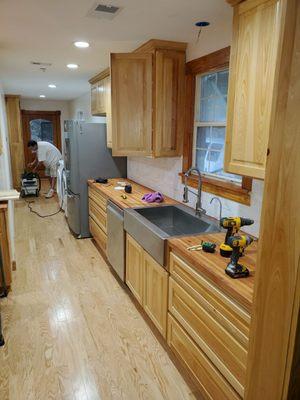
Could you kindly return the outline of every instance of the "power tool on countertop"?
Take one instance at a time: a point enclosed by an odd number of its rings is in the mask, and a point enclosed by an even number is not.
[[[220,252],[221,256],[226,257],[230,257],[232,253],[232,249],[228,242],[229,238],[233,235],[237,233],[242,226],[251,225],[254,223],[254,220],[249,219],[240,217],[225,217],[220,219],[220,226],[227,230],[226,236],[225,238],[225,242],[220,245]]]
[[[254,241],[251,237],[247,235],[243,235],[239,236],[232,236],[228,238],[228,243],[232,249],[231,259],[227,266],[225,270],[226,274],[233,278],[240,278],[249,276],[249,270],[243,265],[238,263],[239,259],[243,254],[246,247],[250,245]]]

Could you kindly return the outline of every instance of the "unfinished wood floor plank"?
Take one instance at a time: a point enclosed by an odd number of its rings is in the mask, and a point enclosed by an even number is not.
[[[17,270],[13,272],[12,290],[7,299],[1,300],[1,308],[6,346],[0,349],[0,400],[119,400],[149,399],[180,400],[198,398],[185,381],[162,346],[136,308],[128,294],[111,273],[110,269],[90,239],[77,240],[70,234],[63,213],[43,220],[30,212],[25,201],[16,202],[16,242]],[[57,201],[38,198],[32,208],[43,214],[54,212],[57,208]]]

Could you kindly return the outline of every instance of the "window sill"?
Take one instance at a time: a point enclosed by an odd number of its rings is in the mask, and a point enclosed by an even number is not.
[[[240,203],[245,205],[250,206],[251,195],[250,194],[250,190],[244,188],[239,185],[233,183],[207,177],[203,176],[202,179],[202,190],[206,192],[211,193],[224,198]],[[198,188],[198,177],[192,175],[187,178],[187,183],[189,187]],[[184,183],[184,173],[179,173],[182,179],[182,183]]]

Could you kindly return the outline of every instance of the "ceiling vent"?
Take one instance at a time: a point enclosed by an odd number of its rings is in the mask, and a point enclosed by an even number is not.
[[[31,64],[34,65],[40,66],[43,67],[47,67],[52,65],[52,63],[43,62],[31,61]]]
[[[108,19],[110,20],[114,18],[122,9],[122,8],[115,5],[99,3],[97,1],[87,15],[87,16],[92,17],[94,17],[102,19]]]

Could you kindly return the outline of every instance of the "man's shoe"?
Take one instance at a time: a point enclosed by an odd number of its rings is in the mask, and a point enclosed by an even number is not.
[[[46,199],[52,198],[55,192],[54,189],[50,189],[46,195],[45,194],[45,198],[48,198]]]

